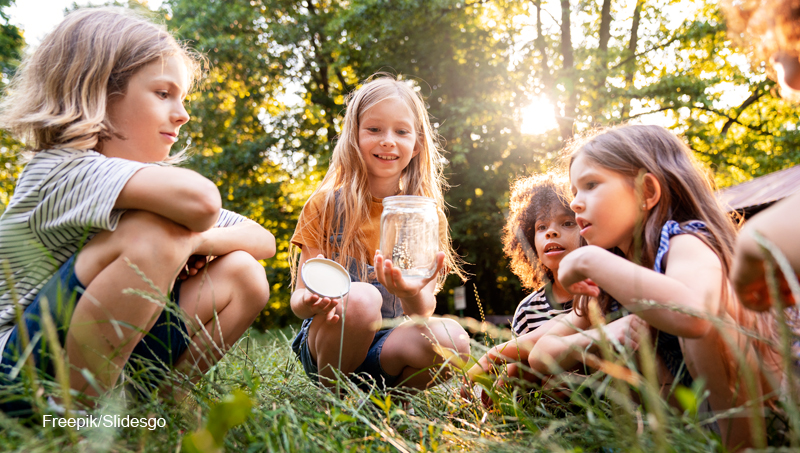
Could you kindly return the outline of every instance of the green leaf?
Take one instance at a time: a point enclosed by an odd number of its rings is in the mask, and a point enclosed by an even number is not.
[[[211,453],[221,451],[224,444],[224,437],[230,429],[245,422],[252,412],[252,399],[244,392],[238,389],[226,396],[209,410],[206,426],[183,438],[182,445],[186,451],[195,452]]]
[[[694,416],[697,412],[699,403],[697,395],[690,389],[682,385],[678,385],[675,389],[675,396],[682,408],[690,414]]]

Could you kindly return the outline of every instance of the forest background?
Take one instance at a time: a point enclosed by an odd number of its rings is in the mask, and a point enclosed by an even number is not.
[[[479,295],[485,314],[509,314],[525,294],[502,252],[501,233],[507,211],[509,183],[518,177],[554,169],[565,141],[588,129],[631,121],[666,126],[683,136],[721,188],[794,165],[800,157],[797,111],[780,97],[764,66],[751,67],[745,54],[732,43],[716,0],[303,0],[166,0],[152,13],[146,1],[109,2],[147,12],[208,58],[208,74],[186,101],[191,118],[176,149],[188,147],[192,156],[186,165],[218,183],[226,208],[253,218],[274,233],[278,246],[277,257],[263,263],[273,290],[270,302],[256,323],[262,329],[297,322],[289,309],[290,281],[288,244],[302,206],[326,171],[344,113],[344,97],[377,70],[399,75],[421,90],[446,151],[450,226],[455,247],[469,265],[467,316],[480,317],[475,295]],[[18,65],[25,46],[24,32],[9,23],[7,9],[12,0],[0,0],[0,70],[4,86]],[[0,130],[0,211],[8,202],[21,167],[18,158],[24,146]],[[463,283],[452,276],[439,296],[437,313],[453,313],[453,289]]]

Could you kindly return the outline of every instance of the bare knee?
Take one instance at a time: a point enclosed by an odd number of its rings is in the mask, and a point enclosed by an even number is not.
[[[373,285],[359,282],[353,282],[350,291],[342,300],[336,309],[341,319],[343,315],[348,329],[371,330],[376,332],[380,329],[380,325],[382,318],[380,313],[381,309],[382,297],[379,291]]]
[[[455,350],[459,354],[470,354],[470,345],[469,336],[460,324],[454,320],[450,319],[437,319],[433,322],[429,324],[428,331],[422,333],[428,335],[432,332],[435,337],[433,341],[446,348]]]
[[[144,249],[151,256],[166,256],[177,255],[177,259],[185,259],[191,251],[191,240],[197,234],[184,227],[162,216],[145,211],[130,211],[123,216],[116,231],[116,240],[121,240],[128,253]]]
[[[92,238],[82,249],[76,259],[76,271],[82,283],[88,285],[103,270],[120,258],[126,258],[151,278],[163,280],[162,276],[174,277],[172,273],[176,275],[179,267],[185,262],[192,250],[195,233],[161,216],[146,211],[130,210],[123,215],[114,231],[102,231]]]
[[[264,268],[257,260],[248,253],[243,251],[235,251],[216,259],[221,260],[220,265],[224,268],[226,277],[230,278],[234,286],[234,291],[240,293],[241,297],[246,303],[247,307],[251,309],[256,314],[262,311],[266,305],[270,297],[269,286]]]
[[[103,245],[111,246],[118,255],[126,257],[133,262],[142,261],[155,261],[161,263],[173,263],[182,264],[192,251],[193,244],[192,239],[197,235],[184,227],[164,217],[145,211],[133,210],[125,213],[120,220],[116,229],[112,232],[108,231],[100,234],[87,245],[87,251],[99,242]]]

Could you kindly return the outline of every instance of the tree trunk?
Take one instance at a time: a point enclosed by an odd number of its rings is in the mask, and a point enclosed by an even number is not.
[[[628,49],[628,56],[630,60],[625,70],[626,89],[632,85],[636,70],[636,60],[635,56],[638,43],[638,30],[641,17],[641,12],[644,4],[644,0],[637,0],[637,3],[634,12]],[[620,117],[624,118],[628,116],[630,111],[630,100],[624,104]]]
[[[608,49],[608,43],[610,39],[611,10],[611,0],[604,0],[603,3],[601,13],[601,19],[599,33],[599,50],[604,54],[606,54]],[[602,55],[605,61],[606,55]]]
[[[574,117],[576,113],[577,103],[577,93],[575,88],[574,59],[573,49],[571,39],[571,8],[569,0],[561,0],[561,49],[563,64],[559,80],[563,84],[565,93],[564,110],[564,114],[557,117],[562,140],[569,140],[573,135],[573,131]]]
[[[541,0],[535,0],[533,3],[536,8],[536,30],[537,34],[534,43],[535,48],[541,57],[541,74],[540,78],[542,82],[544,90],[547,92],[552,88],[549,65],[546,46],[546,42],[542,30],[541,11]]]

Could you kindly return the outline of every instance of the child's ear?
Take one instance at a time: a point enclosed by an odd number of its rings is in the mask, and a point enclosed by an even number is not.
[[[658,179],[651,173],[646,173],[643,178],[643,193],[644,199],[643,204],[644,204],[643,208],[647,210],[651,209],[659,202],[661,195],[661,188]]]
[[[412,158],[416,157],[420,152],[423,145],[421,139],[418,139],[416,142],[414,149],[412,153]]]

